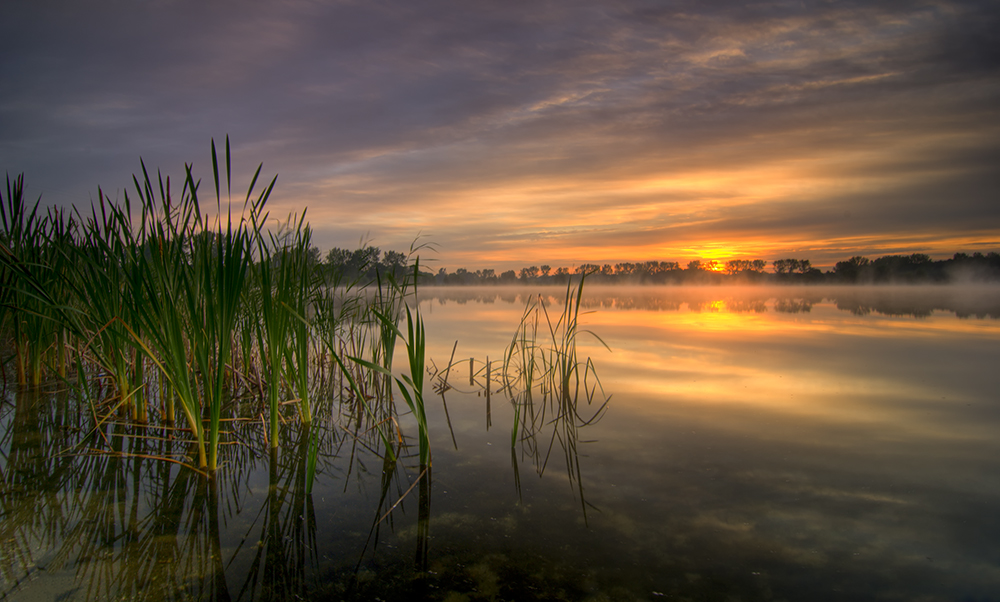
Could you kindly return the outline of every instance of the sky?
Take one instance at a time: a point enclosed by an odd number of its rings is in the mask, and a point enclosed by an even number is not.
[[[850,257],[922,252],[939,260],[959,251],[1000,251],[1000,7],[996,0],[784,2],[686,1],[375,1],[371,2],[126,0],[9,2],[0,26],[0,168],[12,176],[24,172],[27,195],[46,204],[88,208],[101,190],[122,201],[142,161],[180,183],[186,162],[212,187],[210,140],[231,139],[235,189],[244,191],[259,163],[264,177],[279,176],[268,206],[275,221],[305,211],[320,251],[368,244],[401,252],[425,243],[420,259],[448,269],[509,269],[542,264],[571,267],[582,263],[801,258],[825,268]]]

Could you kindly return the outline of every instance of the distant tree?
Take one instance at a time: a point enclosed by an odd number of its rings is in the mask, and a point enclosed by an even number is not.
[[[774,271],[777,275],[790,274],[800,270],[800,262],[798,259],[782,259],[773,261],[772,264]]]
[[[350,251],[334,247],[327,254],[325,261],[328,266],[335,267],[345,266],[351,255]]]
[[[733,259],[723,263],[696,259],[689,262],[684,269],[676,262],[650,260],[637,263],[621,262],[613,265],[584,263],[575,268],[558,267],[553,269],[550,265],[524,267],[518,272],[509,269],[498,276],[494,270],[488,269],[471,272],[461,267],[449,275],[443,267],[433,279],[438,282],[458,284],[530,282],[542,279],[546,282],[567,282],[571,274],[591,274],[600,282],[631,281],[645,283],[683,282],[709,284],[725,282],[725,277],[720,272],[753,282],[765,280],[768,262],[761,259]],[[914,282],[942,282],[951,279],[1000,280],[1000,252],[955,253],[949,260],[935,261],[925,254],[889,255],[872,260],[859,256],[837,263],[832,272],[824,273],[811,265],[811,260],[789,258],[773,260],[771,264],[779,282],[820,282],[825,280],[887,282],[891,281]],[[375,267],[370,260],[379,257],[378,248],[369,246],[352,252],[334,248],[328,252],[322,266],[324,270],[338,269],[344,272],[352,271],[360,276],[373,275]],[[379,270],[397,269],[409,262],[408,256],[387,250],[376,264]],[[319,251],[312,247],[308,252],[311,260],[318,261]]]
[[[636,271],[636,264],[628,262],[623,262],[615,265],[615,272],[618,276],[622,276],[626,277],[630,276],[635,275]]]
[[[313,269],[321,263],[321,254],[319,248],[312,245],[308,250],[307,263],[310,269]]]
[[[408,259],[406,255],[400,252],[392,251],[385,251],[379,266],[386,272],[398,277],[406,270]]]
[[[865,270],[870,263],[868,258],[861,256],[855,256],[846,261],[836,262],[834,269],[834,275],[839,279],[846,281],[853,282],[857,281],[863,270]]]
[[[750,260],[740,259],[726,261],[724,268],[725,273],[732,275],[743,273],[752,270],[752,263]]]
[[[643,279],[654,277],[659,273],[659,261],[647,261],[636,266],[636,270]]]

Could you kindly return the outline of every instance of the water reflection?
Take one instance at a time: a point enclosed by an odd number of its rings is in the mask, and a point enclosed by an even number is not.
[[[315,500],[308,490],[308,463],[317,461],[321,480],[340,474],[363,473],[378,444],[374,435],[353,436],[324,425],[290,427],[288,444],[278,451],[265,445],[234,443],[225,447],[225,467],[211,480],[171,459],[192,451],[169,430],[108,422],[92,433],[88,409],[60,390],[20,389],[0,405],[0,445],[4,462],[0,463],[1,599],[95,600],[100,599],[161,600],[298,600],[320,587],[321,550],[327,547],[319,540]],[[405,472],[393,458],[382,463],[384,483],[368,543],[354,547],[355,573],[378,547],[377,528],[391,523],[392,512],[405,510],[404,494],[390,486]],[[421,474],[418,505],[423,534],[417,553],[418,564],[426,565],[428,527],[430,519],[430,471]],[[259,420],[232,421],[231,441],[262,442],[265,434]],[[355,445],[347,455],[347,439]],[[396,450],[405,457],[405,445]],[[332,491],[321,487],[325,498]],[[350,573],[341,582],[350,583]]]
[[[526,513],[515,517],[512,532],[539,547],[550,541],[567,564],[611,566],[635,598],[654,598],[653,592],[694,599],[988,599],[1000,590],[1000,565],[992,542],[1000,535],[1000,523],[990,509],[1000,501],[997,430],[1000,426],[996,364],[1000,359],[997,287],[932,289],[923,298],[916,289],[850,290],[789,289],[771,290],[682,289],[590,290],[588,324],[612,345],[612,353],[589,347],[606,387],[615,393],[605,416],[576,441],[595,441],[575,456],[586,495],[586,531],[573,531],[568,498],[523,474],[527,454],[513,458],[514,474],[503,483],[518,485]],[[423,291],[444,356],[459,339],[459,356],[489,354],[484,338],[502,342],[492,323],[511,321],[493,304],[453,304],[450,291]],[[472,428],[455,432],[460,449],[477,449],[482,432]],[[493,402],[493,424],[507,424],[516,411]],[[564,514],[536,511],[541,499]],[[554,440],[549,419],[541,450]],[[560,293],[552,291],[547,300],[558,306]]]
[[[807,313],[813,305],[826,301],[834,304],[838,308],[858,315],[877,314],[889,316],[926,317],[937,311],[951,312],[961,318],[1000,319],[1000,285],[956,285],[952,286],[762,286],[675,287],[665,286],[588,286],[582,305],[588,309],[640,310],[647,311],[722,311],[738,313],[760,313],[772,310],[781,313]],[[491,287],[432,287],[423,289],[421,297],[436,304],[467,303],[489,304],[504,303],[523,306],[530,297],[540,293],[554,306],[562,302],[562,290],[557,287],[538,287],[518,288],[495,286]]]
[[[214,483],[161,458],[182,458],[191,451],[166,429],[139,429],[111,422],[90,436],[88,407],[53,389],[12,392],[0,403],[0,568],[5,600],[78,600],[114,597],[154,600],[419,599],[680,599],[990,599],[1000,588],[1000,558],[997,554],[1000,453],[1000,406],[997,402],[1000,321],[956,319],[959,305],[874,291],[856,304],[811,288],[780,299],[761,289],[747,296],[714,289],[652,299],[593,296],[598,311],[581,316],[582,326],[601,334],[613,351],[581,337],[579,357],[590,357],[611,399],[589,398],[586,386],[570,405],[558,387],[507,388],[498,366],[528,297],[540,291],[513,291],[515,304],[494,296],[485,301],[424,298],[430,363],[428,416],[434,453],[434,468],[420,466],[415,450],[404,439],[398,463],[379,453],[382,441],[359,422],[318,419],[310,431],[290,426],[288,444],[277,454],[267,453],[259,421],[231,422],[223,467]],[[312,494],[306,477],[312,456],[320,469]],[[556,309],[563,293],[541,291]]]

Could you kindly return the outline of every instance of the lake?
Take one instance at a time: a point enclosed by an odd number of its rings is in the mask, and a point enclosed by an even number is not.
[[[378,440],[369,433],[346,430],[333,402],[310,434],[289,422],[289,442],[269,455],[259,419],[231,422],[221,473],[211,481],[175,463],[150,458],[184,445],[166,430],[113,425],[93,436],[88,406],[54,384],[37,391],[6,391],[0,414],[2,600],[341,600],[1000,600],[1000,286],[973,287],[791,288],[584,288],[577,356],[593,363],[572,400],[544,391],[503,390],[499,374],[504,355],[530,299],[540,300],[555,321],[566,291],[558,288],[425,288],[418,304],[426,324],[430,375],[425,390],[433,463],[425,472],[414,452],[397,463],[383,460]],[[304,492],[310,445],[319,449],[313,493]],[[402,431],[415,439],[411,416],[400,416]]]

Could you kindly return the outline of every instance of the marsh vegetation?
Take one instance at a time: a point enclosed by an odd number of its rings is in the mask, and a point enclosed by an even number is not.
[[[259,166],[244,194],[233,195],[229,141],[221,154],[213,142],[210,193],[187,165],[181,184],[143,167],[120,204],[100,192],[90,211],[48,209],[27,200],[22,176],[9,181],[0,201],[0,256],[3,399],[2,504],[3,598],[40,594],[28,584],[68,569],[75,577],[60,598],[207,599],[296,597],[321,585],[305,576],[319,566],[313,490],[325,479],[380,472],[379,493],[359,560],[410,498],[416,498],[425,554],[433,450],[425,407],[426,380],[444,397],[452,364],[440,371],[426,360],[426,331],[416,297],[422,246],[381,258],[370,246],[351,256],[350,269],[325,269],[317,263],[305,212],[274,223],[266,207],[277,178],[261,184]],[[572,426],[581,383],[590,404],[596,394],[594,365],[576,355],[577,311],[570,309],[553,323],[541,299],[528,304],[536,325],[544,314],[548,333],[528,332],[524,320],[518,328],[518,345],[476,379],[470,357],[470,385],[507,400],[527,417],[534,414],[533,388],[545,399],[558,399],[560,421]],[[231,513],[266,474],[267,495],[253,521]],[[545,426],[533,418],[512,421],[511,449],[537,436]],[[240,543],[223,549],[220,524],[234,519],[247,529]],[[226,581],[227,564],[236,560],[244,567],[236,593]],[[579,305],[581,280],[564,292]],[[341,585],[357,586],[358,567]]]
[[[407,599],[480,600],[704,599],[985,599],[1000,586],[995,552],[999,408],[996,403],[1000,300],[996,287],[600,287],[590,276],[547,287],[426,287],[417,246],[403,259],[363,250],[339,255],[349,270],[318,262],[305,214],[271,220],[266,205],[276,182],[257,180],[234,196],[228,147],[215,158],[208,185],[187,169],[180,186],[143,168],[120,205],[101,195],[90,211],[46,211],[26,201],[22,179],[9,180],[3,199],[0,439],[0,599],[62,601],[104,599],[181,600]]]

